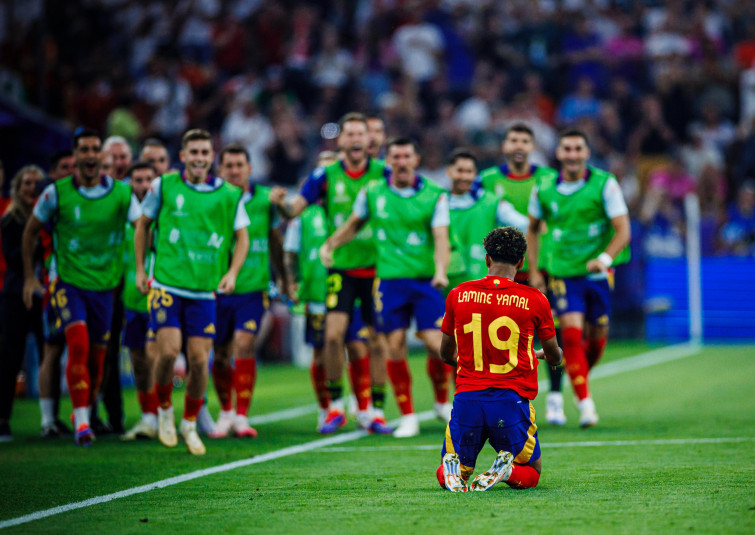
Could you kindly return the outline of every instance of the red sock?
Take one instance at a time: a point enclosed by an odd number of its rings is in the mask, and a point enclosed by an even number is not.
[[[156,383],[155,388],[156,394],[158,399],[159,407],[163,409],[169,409],[172,405],[172,395],[173,385],[171,381],[168,385],[160,385]]]
[[[449,380],[454,368],[445,364],[438,358],[434,357],[428,353],[426,364],[427,373],[431,380],[436,403],[447,403],[449,396]]]
[[[218,398],[221,406],[221,410],[226,411],[232,410],[232,396],[233,374],[234,372],[232,367],[220,367],[216,361],[214,361],[212,367],[212,376]]]
[[[526,465],[513,465],[511,474],[506,482],[510,487],[517,489],[533,488],[538,484],[540,475],[532,466]]]
[[[369,407],[371,400],[371,389],[370,358],[368,354],[349,363],[349,375],[351,383],[352,392],[356,395],[359,411],[366,411]]]
[[[66,342],[68,350],[68,359],[66,367],[66,377],[71,400],[74,408],[88,407],[91,388],[91,381],[88,364],[89,352],[89,339],[86,326],[82,323],[70,326],[65,332]]]
[[[316,364],[313,362],[310,368],[310,374],[313,386],[319,407],[322,409],[328,409],[330,402],[330,396],[327,387],[326,377],[324,365],[320,364]]]
[[[192,398],[185,394],[185,404],[184,408],[183,419],[184,419],[190,422],[196,421],[198,415],[201,408],[203,404],[203,399],[198,399]]]
[[[246,358],[244,359],[239,358],[235,359],[234,387],[236,394],[236,404],[237,414],[247,416],[256,379],[256,362],[254,358]]]
[[[564,359],[567,371],[570,377],[574,391],[579,401],[589,397],[588,380],[588,375],[589,369],[583,346],[583,330],[576,327],[569,327],[562,330]]]
[[[90,347],[90,355],[89,359],[90,375],[93,384],[90,390],[90,405],[92,405],[99,392],[102,382],[104,370],[104,364],[107,348],[106,346],[96,346],[94,347]]]
[[[587,344],[586,357],[589,369],[595,366],[602,356],[605,350],[607,338],[603,337],[601,338],[587,340]]]
[[[138,391],[137,393],[138,399],[142,414],[157,414],[157,410],[159,403],[156,392],[154,389],[148,392],[144,392]]]
[[[399,360],[387,359],[387,372],[400,410],[403,415],[414,413],[411,389],[411,375],[406,358]]]

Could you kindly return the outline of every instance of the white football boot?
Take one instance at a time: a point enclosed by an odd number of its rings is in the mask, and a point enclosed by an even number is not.
[[[453,453],[446,453],[442,460],[445,485],[446,489],[452,492],[467,492],[468,490],[466,483],[461,476],[460,467],[460,462],[457,454]]]
[[[439,403],[435,402],[434,405],[434,410],[437,418],[443,422],[448,423],[451,418],[452,408],[452,404],[448,402],[444,403]]]
[[[197,432],[197,425],[196,421],[192,422],[183,419],[180,426],[180,432],[186,444],[188,451],[193,455],[203,455],[206,453],[206,449]]]
[[[156,415],[148,413],[145,413],[137,424],[126,433],[119,438],[123,441],[131,441],[139,439],[153,439],[157,436],[158,430],[158,419]]]
[[[561,392],[549,392],[546,397],[546,421],[551,424],[561,426],[566,424],[566,418],[563,405],[563,396]]]
[[[507,481],[511,474],[513,467],[514,456],[510,452],[500,451],[497,455],[493,464],[490,469],[483,473],[478,475],[472,482],[471,487],[471,491],[487,491],[500,481]]]
[[[236,414],[233,410],[225,411],[221,410],[217,422],[215,422],[214,427],[207,435],[211,438],[226,438],[233,427]]]
[[[158,408],[158,438],[162,444],[168,447],[175,447],[178,443],[175,424],[173,406],[167,409]]]
[[[407,438],[419,435],[419,422],[416,414],[412,413],[410,414],[402,415],[399,425],[392,434],[396,438]]]
[[[590,396],[577,403],[580,414],[579,424],[581,428],[586,428],[596,426],[599,420],[593,399]]]

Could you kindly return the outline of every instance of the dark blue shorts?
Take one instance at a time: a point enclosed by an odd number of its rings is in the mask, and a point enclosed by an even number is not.
[[[150,313],[150,325],[155,334],[162,328],[171,327],[180,329],[184,337],[201,337],[214,339],[216,332],[215,322],[216,318],[216,303],[214,299],[193,299],[179,296],[171,293],[164,289],[151,288],[148,301]]]
[[[100,291],[84,290],[57,279],[50,284],[50,304],[60,322],[60,326],[63,334],[69,325],[79,322],[84,322],[87,326],[90,345],[106,345],[110,335],[110,329],[113,311],[113,304],[114,298],[112,290]]]
[[[557,278],[553,277],[549,282],[552,304],[560,316],[570,312],[579,312],[584,314],[586,322],[595,325],[605,326],[609,325],[610,303],[610,287],[608,279],[591,280],[585,277]]]
[[[65,345],[65,337],[62,328],[62,322],[55,312],[51,303],[51,299],[48,299],[43,308],[42,316],[43,324],[43,333],[45,342],[54,345]]]
[[[147,341],[154,341],[154,332],[150,327],[150,317],[149,313],[135,311],[127,309],[125,311],[125,319],[126,323],[123,332],[123,346],[132,349],[144,349]]]
[[[269,305],[267,295],[262,291],[243,294],[217,295],[217,326],[216,343],[223,344],[230,342],[235,331],[244,331],[256,335],[264,315]]]
[[[445,301],[441,292],[432,286],[430,279],[392,279],[390,280],[380,280],[374,299],[377,321],[377,331],[386,334],[398,329],[405,329],[410,326],[411,318],[414,317],[419,331],[434,329],[440,329],[445,311]]]
[[[325,304],[319,303],[307,303],[306,321],[305,342],[315,348],[320,349],[324,347],[325,337],[325,322],[326,308]],[[362,319],[360,314],[354,314],[348,327],[345,339],[346,343],[357,341],[367,342],[369,334],[368,328]]]
[[[535,411],[530,401],[512,390],[496,389],[491,388],[480,391],[458,393],[454,396],[452,416],[446,430],[446,434],[442,449],[441,457],[449,452],[458,454],[462,466],[470,470],[475,467],[477,457],[487,440],[496,453],[502,450],[510,452],[515,456],[515,462],[519,464],[528,464],[540,458],[540,448],[535,421]]]

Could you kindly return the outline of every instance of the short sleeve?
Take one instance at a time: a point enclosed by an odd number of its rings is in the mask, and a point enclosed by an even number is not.
[[[542,211],[539,200],[538,193],[538,188],[536,185],[532,190],[529,201],[528,206],[528,215],[536,219],[542,219]]]
[[[612,177],[606,181],[603,190],[603,201],[606,214],[610,219],[628,214],[628,209],[619,185],[616,179]]]
[[[54,184],[50,184],[44,189],[37,202],[33,210],[33,215],[42,222],[46,223],[51,219],[56,210],[58,205],[57,192]]]
[[[369,206],[367,200],[367,194],[366,189],[363,188],[357,196],[353,205],[353,213],[358,217],[365,220],[369,218]]]
[[[139,202],[134,194],[132,194],[131,197],[128,212],[128,221],[133,223],[140,218],[142,213],[141,206]]]
[[[454,336],[455,332],[455,322],[453,304],[456,300],[457,292],[454,288],[448,295],[446,299],[445,312],[441,328],[441,332],[449,336]]]
[[[283,248],[284,252],[298,253],[301,249],[301,218],[296,218],[289,222],[289,223],[285,233]]]
[[[444,227],[450,226],[450,216],[448,195],[444,193],[439,196],[439,197],[436,203],[431,224],[431,228]]]
[[[310,173],[310,174],[305,180],[300,189],[299,193],[310,205],[315,203],[325,194],[327,182],[327,174],[324,167],[318,167]]]
[[[248,215],[246,211],[245,204],[241,198],[237,205],[236,215],[234,222],[234,231],[236,231],[248,227],[251,223]]]
[[[161,206],[161,176],[153,180],[147,193],[141,204],[141,213],[152,220],[156,220]]]

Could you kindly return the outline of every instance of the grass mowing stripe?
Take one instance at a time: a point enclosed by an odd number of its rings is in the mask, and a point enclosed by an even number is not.
[[[63,513],[112,501],[118,499],[171,486],[207,476],[306,452],[330,445],[353,441],[367,436],[367,431],[359,430],[321,439],[259,455],[252,458],[236,461],[210,468],[200,470],[169,478],[145,485],[44,510],[0,522],[0,529],[19,525]],[[419,421],[426,421],[435,418],[434,410],[417,414]],[[398,424],[398,420],[390,423],[392,425]]]
[[[365,431],[355,431],[285,448],[257,456],[253,458],[236,461],[215,467],[192,472],[145,485],[44,510],[0,522],[0,529],[11,527],[63,513],[170,486],[206,476],[272,460],[358,439],[367,435]],[[700,351],[700,346],[689,344],[680,344],[654,350],[606,364],[596,369],[592,376],[594,378],[606,377],[690,356]],[[314,410],[315,404],[277,412],[283,413],[285,419],[297,417]],[[425,421],[435,417],[433,410],[417,414],[420,421]],[[541,381],[539,387],[544,388],[548,385],[547,381]],[[264,418],[276,413],[271,413],[267,415],[261,415],[256,418]],[[254,423],[261,423],[258,419]]]
[[[697,444],[740,443],[755,441],[755,437],[732,437],[728,438],[699,438],[677,439],[642,440],[598,441],[587,441],[552,443],[540,443],[541,448],[599,447],[620,446],[678,445]],[[426,444],[424,445],[396,446],[346,447],[331,447],[319,448],[317,452],[328,453],[335,453],[365,451],[396,451],[419,450],[440,450],[440,444]]]

